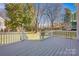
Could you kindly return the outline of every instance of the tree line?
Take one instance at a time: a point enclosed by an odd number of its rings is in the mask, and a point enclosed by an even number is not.
[[[8,13],[6,13],[9,19],[8,18],[5,22],[6,28],[8,31],[23,31],[21,30],[26,31],[37,31],[39,26],[38,18],[39,19],[41,19],[43,16],[44,15],[49,18],[49,20],[51,23],[51,29],[53,29],[53,22],[60,17],[61,17],[62,8],[62,4],[58,3],[60,4],[56,3],[58,4],[54,3],[56,4],[51,4],[43,3],[45,4],[39,3],[34,4],[32,3],[17,3],[19,4],[15,3],[8,3],[10,4],[5,4],[5,8],[7,12]],[[66,7],[64,16],[64,20],[67,24],[70,20],[71,16],[71,11],[67,8]]]

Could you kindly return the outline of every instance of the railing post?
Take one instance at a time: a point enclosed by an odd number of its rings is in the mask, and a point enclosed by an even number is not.
[[[2,32],[0,33],[1,37],[1,43],[0,43],[2,46]]]
[[[79,41],[79,3],[75,4],[77,5],[77,16],[76,14],[77,22],[77,38]]]

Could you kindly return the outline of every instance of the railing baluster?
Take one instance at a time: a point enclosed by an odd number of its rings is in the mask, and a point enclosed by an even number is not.
[[[1,34],[1,46],[2,44],[2,32]]]
[[[11,43],[11,31],[10,34],[10,42],[8,43]]]
[[[3,32],[2,34],[2,45],[3,43]]]
[[[2,44],[2,34],[0,32],[0,44]]]
[[[10,44],[11,42],[11,32],[10,34]]]
[[[5,43],[5,32],[4,34],[4,45]]]
[[[12,42],[12,37],[13,33],[10,33],[11,37],[11,44]]]
[[[15,39],[15,34],[14,32],[14,36],[13,43]]]
[[[13,32],[11,35],[11,43],[12,41]]]
[[[12,33],[12,37],[11,41],[13,44],[13,37],[14,33]]]
[[[7,37],[6,42],[8,45],[7,39],[8,41],[8,35],[10,34],[6,33],[7,35],[6,39]]]

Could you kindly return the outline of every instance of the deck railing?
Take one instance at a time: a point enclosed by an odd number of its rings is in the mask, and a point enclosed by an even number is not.
[[[48,31],[49,35],[53,36],[66,38],[69,39],[76,39],[77,37],[77,31],[66,31],[58,30],[54,30],[52,31]]]
[[[14,43],[19,41],[28,40],[40,40],[40,34],[38,33],[26,32],[0,32],[0,45],[9,44]]]
[[[13,43],[19,41],[20,41],[20,36],[21,36],[19,32],[0,32],[0,44],[8,44]]]
[[[24,40],[41,40],[40,35],[41,37],[40,33],[35,34],[31,33],[23,32],[0,32],[0,45],[3,44],[8,44],[13,43]],[[57,37],[61,37],[65,38],[69,39],[67,38],[72,39],[76,39],[76,35],[77,37],[76,32],[77,31],[60,31],[54,30],[56,31],[52,30],[54,31],[47,31],[43,32],[46,33],[44,35],[44,39],[51,36],[53,37],[53,36]],[[43,41],[43,38],[42,39]]]

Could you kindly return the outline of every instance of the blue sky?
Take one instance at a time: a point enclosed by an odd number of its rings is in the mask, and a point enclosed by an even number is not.
[[[0,4],[0,9],[4,9],[5,7],[5,5],[1,3]]]
[[[73,12],[77,11],[76,10],[76,8],[73,3],[63,3],[63,7],[66,8],[68,8]],[[0,9],[4,9],[5,7],[5,5],[1,3],[0,5]]]
[[[64,8],[68,8],[73,12],[77,11],[76,10],[76,8],[74,4],[72,3],[65,3],[63,4]]]

